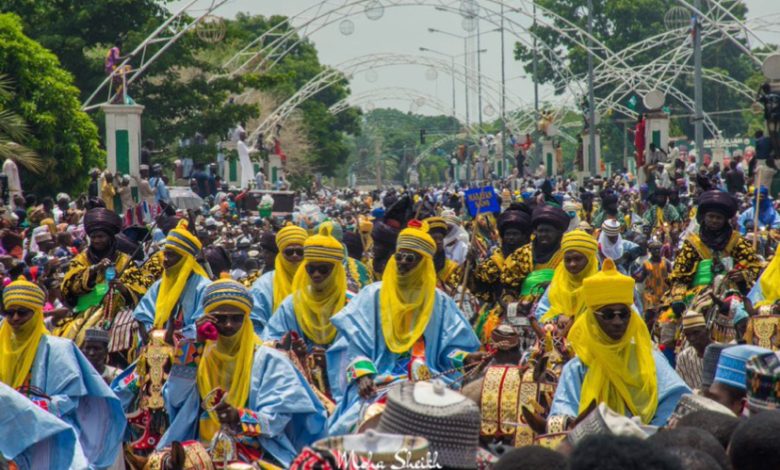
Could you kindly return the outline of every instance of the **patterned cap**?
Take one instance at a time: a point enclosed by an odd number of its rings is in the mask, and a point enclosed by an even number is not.
[[[213,282],[206,288],[203,300],[204,312],[209,313],[224,305],[231,305],[241,309],[245,314],[252,310],[253,303],[253,299],[247,288],[240,283],[230,278],[229,274],[223,273],[221,279]]]
[[[629,436],[644,439],[648,436],[645,429],[639,425],[636,421],[628,417],[621,415],[607,407],[606,403],[602,403],[595,408],[570,431],[567,438],[572,445],[576,445],[585,438],[592,435],[604,435]]]
[[[620,224],[617,220],[613,219],[606,219],[602,224],[602,231],[608,236],[616,236],[620,234]]]
[[[673,418],[680,419],[685,416],[694,412],[703,410],[710,411],[730,416],[734,415],[732,411],[728,408],[716,401],[705,397],[701,395],[691,394],[683,394],[671,416]]]
[[[170,230],[166,238],[165,249],[169,249],[183,256],[187,256],[196,257],[201,250],[202,244],[194,234],[188,230],[188,224],[187,220],[183,219],[178,222],[176,228]]]
[[[108,345],[110,340],[110,336],[109,332],[100,328],[88,328],[85,332],[84,342],[99,342]]]
[[[423,256],[433,257],[436,250],[436,245],[434,241],[428,233],[428,227],[427,223],[416,220],[411,220],[408,224],[407,228],[401,231],[398,237],[396,250],[406,249],[413,251]]]
[[[690,330],[697,327],[706,327],[706,322],[704,316],[700,313],[692,310],[686,312],[682,318],[682,327],[683,331]]]
[[[751,413],[756,413],[768,410],[775,410],[780,408],[780,356],[775,352],[768,352],[766,353],[757,355],[748,360],[746,366],[746,380],[748,404]]]
[[[715,381],[727,385],[746,391],[746,362],[755,355],[771,352],[770,350],[756,346],[750,345],[738,345],[726,349],[721,354],[719,359],[715,376]]]
[[[5,287],[3,291],[3,305],[6,310],[13,306],[27,308],[33,311],[37,311],[42,309],[45,302],[45,293],[38,285],[28,281],[21,275],[16,281],[12,282]]]
[[[705,390],[713,383],[715,376],[719,359],[722,351],[727,348],[733,346],[728,344],[718,343],[710,343],[705,349],[703,357],[702,382],[702,386]]]
[[[388,394],[387,406],[380,420],[378,431],[396,434],[421,436],[429,441],[431,454],[437,453],[439,463],[446,468],[476,468],[481,419],[479,407],[473,401],[458,393],[448,389],[442,383],[420,382],[414,383],[404,382],[392,388]]]

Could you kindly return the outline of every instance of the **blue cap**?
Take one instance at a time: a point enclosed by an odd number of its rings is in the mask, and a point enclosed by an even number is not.
[[[736,345],[738,346],[728,347],[721,352],[714,381],[737,388],[741,390],[746,390],[746,362],[752,357],[759,354],[762,354],[773,351],[761,347],[750,345]]]

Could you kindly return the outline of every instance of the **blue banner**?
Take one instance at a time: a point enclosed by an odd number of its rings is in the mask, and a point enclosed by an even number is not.
[[[492,186],[487,186],[480,188],[470,189],[465,192],[465,197],[467,208],[471,217],[476,217],[479,213],[496,212],[500,212],[500,202]]]

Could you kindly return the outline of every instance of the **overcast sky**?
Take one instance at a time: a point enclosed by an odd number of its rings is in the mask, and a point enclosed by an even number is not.
[[[462,54],[464,49],[463,41],[445,35],[428,32],[429,27],[461,35],[467,34],[462,27],[462,18],[458,13],[438,11],[431,6],[386,7],[378,20],[370,20],[361,7],[358,14],[348,17],[354,27],[352,34],[346,35],[341,32],[341,19],[311,34],[310,39],[316,44],[321,62],[335,67],[348,60],[374,53],[395,53],[445,58],[431,53],[419,52],[421,46],[452,55]],[[452,83],[450,75],[443,72],[436,74],[419,65],[397,65],[357,74],[350,80],[353,94],[380,92],[390,87],[410,88],[429,98],[413,101],[406,97],[392,100],[373,99],[360,103],[365,107],[395,107],[405,111],[412,110],[427,114],[440,114],[438,110],[428,103],[438,99],[439,107],[450,113],[452,106]],[[318,4],[343,4],[346,0],[331,0],[324,2],[309,0],[230,0],[214,13],[226,17],[233,17],[238,12],[247,12],[255,14],[295,16]],[[512,49],[515,39],[508,32],[505,37],[507,93],[527,103],[533,103],[533,83],[524,77],[524,72],[520,63],[512,60]],[[481,47],[487,51],[482,54],[482,72],[486,79],[501,80],[500,33],[487,32],[481,36]],[[745,0],[749,10],[748,21],[758,18],[773,20],[775,32],[780,30],[780,0]],[[464,85],[460,82],[456,86],[457,111],[459,116],[463,116],[465,99]],[[780,45],[780,33],[762,30],[757,34],[764,41]],[[470,94],[470,116],[472,123],[477,120],[476,91]],[[484,120],[497,117],[490,114],[490,101],[485,91],[483,103]],[[496,27],[483,20],[479,25],[483,32],[492,30]],[[175,9],[189,2],[189,0],[173,2],[168,8]],[[539,95],[543,98],[552,92],[548,87],[542,87]],[[529,24],[530,20],[514,15],[521,24]],[[198,0],[194,8],[207,4],[211,0]],[[456,59],[456,67],[463,68],[463,57]],[[310,18],[315,15],[310,13],[304,16]],[[397,5],[401,0],[392,0]],[[482,5],[492,5],[489,1]],[[301,25],[302,19],[295,24]]]

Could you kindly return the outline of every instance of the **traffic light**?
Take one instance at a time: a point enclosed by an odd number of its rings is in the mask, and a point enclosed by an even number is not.
[[[420,129],[420,144],[423,145],[425,144],[426,132],[426,130],[424,129]]]

